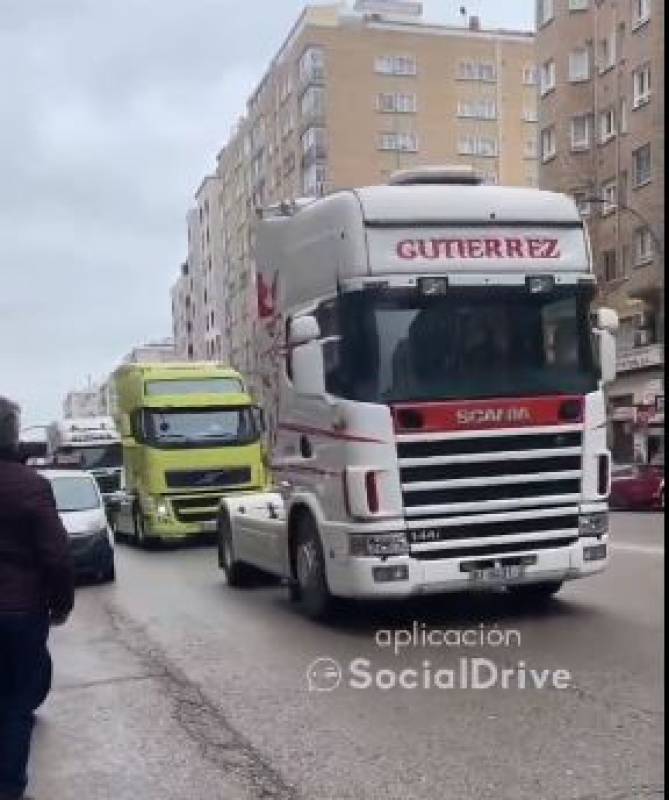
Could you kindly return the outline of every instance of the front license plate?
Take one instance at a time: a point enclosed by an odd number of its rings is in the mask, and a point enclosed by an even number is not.
[[[485,583],[499,584],[517,580],[523,577],[525,573],[525,566],[521,565],[502,565],[494,567],[471,571],[469,575],[470,582]]]

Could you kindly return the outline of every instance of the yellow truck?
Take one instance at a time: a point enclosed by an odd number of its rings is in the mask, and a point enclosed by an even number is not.
[[[128,537],[142,547],[159,540],[177,541],[215,532],[218,509],[222,498],[231,494],[257,490],[267,484],[262,438],[263,414],[254,403],[239,373],[214,363],[125,364],[114,373],[116,423],[122,437],[126,491],[120,499],[114,515],[115,533]]]

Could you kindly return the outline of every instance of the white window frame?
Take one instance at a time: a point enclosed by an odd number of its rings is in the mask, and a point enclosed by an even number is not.
[[[382,132],[379,136],[377,150],[393,152],[410,152],[415,153],[419,150],[417,134],[412,132]]]
[[[651,0],[632,0],[632,31],[634,31],[646,24],[650,20],[651,12]]]
[[[568,58],[568,78],[571,83],[577,83],[586,81],[590,79],[590,54],[587,47],[581,47],[570,51]]]
[[[591,114],[578,114],[571,117],[570,133],[571,150],[576,152],[588,150],[591,145]],[[584,123],[584,134],[580,139],[576,135],[576,125],[581,122]]]
[[[539,83],[541,96],[544,96],[555,89],[556,85],[556,63],[554,59],[550,59],[542,63],[540,70]]]
[[[540,134],[540,156],[542,163],[546,163],[554,158],[557,153],[556,130],[554,124],[543,129]],[[545,145],[546,145],[547,139],[551,146],[548,150]]]
[[[376,95],[376,110],[382,113],[416,113],[417,108],[416,93],[385,92],[381,92]]]
[[[569,0],[568,7],[569,12],[575,12],[588,10],[589,6],[589,0]]]
[[[522,81],[524,85],[529,86],[537,85],[538,81],[537,66],[535,65],[527,65],[523,67],[522,76]]]
[[[458,101],[457,116],[461,118],[469,118],[485,120],[493,120],[497,119],[497,110],[496,101],[491,98],[483,98],[476,100],[464,100]]]
[[[634,233],[634,266],[643,266],[653,262],[655,256],[654,251],[654,242],[649,226],[644,226],[636,229]]]
[[[604,202],[601,204],[601,212],[602,216],[606,216],[614,212],[617,208],[618,192],[617,183],[615,179],[610,179],[602,184],[600,190],[600,196]]]
[[[633,173],[633,184],[634,188],[639,188],[646,185],[652,181],[652,152],[649,142],[632,151]],[[648,149],[649,155],[649,167],[647,176],[640,180],[638,174],[638,157],[641,151]]]
[[[611,107],[600,112],[599,119],[599,138],[600,144],[605,144],[615,138],[617,133],[616,124],[616,117],[615,108]]]
[[[413,77],[417,75],[417,62],[415,56],[407,55],[385,55],[383,56],[377,56],[374,61],[374,70],[377,74],[407,77]]]
[[[633,87],[633,109],[637,109],[650,102],[651,94],[651,63],[647,63],[633,71],[632,77]]]

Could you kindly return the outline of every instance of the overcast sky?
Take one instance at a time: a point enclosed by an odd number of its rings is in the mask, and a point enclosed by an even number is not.
[[[133,345],[171,334],[169,289],[186,254],[185,214],[202,176],[213,169],[215,157],[249,95],[304,4],[295,0],[0,0],[0,392],[18,400],[24,408],[24,424],[46,423],[58,416],[65,391],[104,377]],[[484,26],[532,29],[533,0],[481,0],[466,4],[470,14],[479,14]],[[424,0],[425,16],[432,21],[458,22],[460,2]]]

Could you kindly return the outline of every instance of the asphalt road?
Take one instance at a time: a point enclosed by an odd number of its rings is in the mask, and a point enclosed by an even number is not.
[[[246,590],[229,590],[217,568],[212,547],[145,553],[123,545],[117,548],[117,584],[80,588],[72,621],[51,637],[56,666],[55,689],[39,715],[32,766],[32,791],[43,800],[236,800],[240,798],[304,798],[308,800],[632,800],[663,797],[663,518],[658,514],[616,514],[613,518],[614,551],[609,571],[590,580],[570,583],[543,611],[517,605],[501,595],[455,596],[381,607],[354,606],[328,627],[302,619],[280,586],[268,583]],[[343,684],[331,691],[309,691],[308,668],[317,658],[335,658],[343,672]],[[460,688],[461,659],[478,659],[479,678],[499,677],[491,689]],[[403,669],[406,688],[354,688],[349,681],[379,680],[382,686],[399,680]],[[334,677],[317,668],[309,673],[313,688],[324,688]],[[441,641],[422,646],[420,632],[440,631]],[[349,670],[354,659],[367,659],[355,677]],[[416,644],[405,641],[415,622],[418,626]],[[531,688],[531,681],[547,676],[548,686]],[[393,631],[405,647],[387,646]],[[508,688],[502,688],[501,670],[506,668]]]

